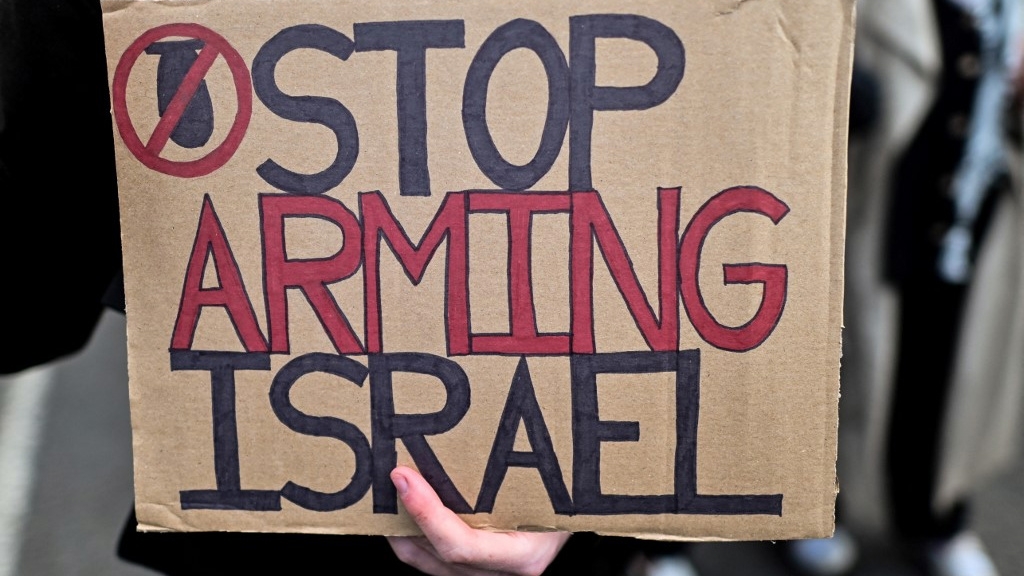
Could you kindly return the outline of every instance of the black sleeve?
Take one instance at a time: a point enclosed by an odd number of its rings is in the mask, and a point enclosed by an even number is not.
[[[5,218],[0,233],[4,254],[3,287],[0,296],[0,324],[7,332],[0,360],[0,373],[12,373],[77,351],[87,342],[102,310],[101,300],[120,270],[119,222],[101,15],[98,0],[0,0],[0,190]]]

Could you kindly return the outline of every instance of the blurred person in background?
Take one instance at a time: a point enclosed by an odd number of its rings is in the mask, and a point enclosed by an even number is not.
[[[1001,469],[1015,454],[1024,371],[1024,244],[1021,229],[1020,135],[1021,111],[1014,103],[1014,77],[1020,69],[1022,8],[1020,0],[860,0],[851,111],[845,321],[839,456],[839,526],[833,539],[791,542],[787,547],[790,560],[805,573],[824,576],[850,573],[857,560],[858,547],[853,535],[887,535],[930,576],[994,576],[998,573],[979,538],[969,529],[970,499],[982,482]]]

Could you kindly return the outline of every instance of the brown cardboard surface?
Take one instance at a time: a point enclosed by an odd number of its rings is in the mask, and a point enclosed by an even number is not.
[[[394,462],[418,466],[467,522],[491,529],[558,529],[685,539],[779,539],[828,535],[833,531],[845,200],[847,106],[854,2],[769,0],[520,2],[188,1],[108,0],[103,5],[115,127],[129,332],[129,364],[138,519],[144,530],[412,534],[417,530],[396,501],[387,474]]]

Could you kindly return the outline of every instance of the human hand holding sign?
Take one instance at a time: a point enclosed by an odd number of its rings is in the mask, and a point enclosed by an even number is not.
[[[400,466],[391,472],[391,478],[406,509],[424,533],[424,537],[388,537],[389,543],[400,560],[426,573],[438,576],[506,574],[539,576],[554,559],[570,536],[568,532],[492,532],[471,528],[453,512],[444,506],[433,489],[419,473],[409,468]]]

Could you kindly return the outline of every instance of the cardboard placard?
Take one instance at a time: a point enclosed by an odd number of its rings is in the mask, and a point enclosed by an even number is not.
[[[854,0],[550,1],[188,1],[103,0],[122,219],[137,512],[143,530],[210,530],[380,534],[416,534],[387,476],[397,462],[417,467],[468,524],[494,529],[559,529],[668,538],[778,539],[829,535],[833,528],[848,104]]]

